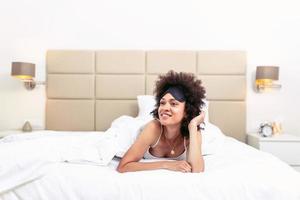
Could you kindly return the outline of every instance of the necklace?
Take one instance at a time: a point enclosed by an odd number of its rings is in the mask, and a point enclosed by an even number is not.
[[[170,154],[173,155],[175,154],[176,141],[179,136],[178,135],[175,139],[175,141],[173,145],[173,146],[170,144],[166,137],[165,136],[166,141],[171,148]]]

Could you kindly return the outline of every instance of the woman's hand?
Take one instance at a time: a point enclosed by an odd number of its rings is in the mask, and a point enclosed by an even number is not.
[[[169,170],[176,171],[186,172],[190,172],[192,171],[192,167],[191,166],[187,161],[183,160],[179,161],[168,161],[165,163],[166,167],[165,168]]]
[[[199,115],[195,117],[190,121],[189,126],[188,124],[189,129],[191,128],[195,128],[199,125],[204,122],[204,120],[205,114],[202,110]]]

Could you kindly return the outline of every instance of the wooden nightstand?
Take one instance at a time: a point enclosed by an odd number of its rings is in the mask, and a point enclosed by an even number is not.
[[[282,134],[271,137],[263,137],[261,136],[257,133],[247,133],[247,144],[248,144],[260,150],[271,153],[272,154],[290,165],[298,171],[300,172],[300,137],[294,135],[286,134]]]

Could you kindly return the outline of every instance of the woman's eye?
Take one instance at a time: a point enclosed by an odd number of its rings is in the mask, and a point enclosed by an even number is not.
[[[170,104],[173,106],[177,106],[177,103],[174,102]]]
[[[164,105],[166,103],[164,102],[160,102],[160,105]]]

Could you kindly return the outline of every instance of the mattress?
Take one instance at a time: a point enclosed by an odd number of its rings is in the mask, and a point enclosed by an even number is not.
[[[270,154],[259,151],[230,137],[225,137],[218,151],[213,154],[204,156],[205,165],[205,169],[204,173],[184,173],[165,170],[155,170],[123,173],[119,173],[115,170],[120,160],[115,157],[106,164],[102,164],[90,162],[66,162],[66,160],[56,160],[51,157],[51,162],[44,163],[43,170],[35,170],[39,174],[35,176],[32,172],[32,179],[28,179],[24,182],[1,192],[0,199],[6,200],[33,199],[70,199],[74,200],[85,199],[131,199],[212,199],[250,199],[279,199],[300,200],[300,173]],[[26,138],[32,142],[40,138],[46,138],[46,140],[64,136],[69,137],[65,133],[56,135],[48,133],[42,136],[39,134]],[[141,160],[141,162],[152,162],[155,160]],[[95,140],[95,135],[92,135],[91,139]],[[11,142],[6,138],[6,143]],[[3,145],[0,141],[0,147]],[[11,143],[13,145],[13,137]],[[72,144],[77,143],[73,141]]]

